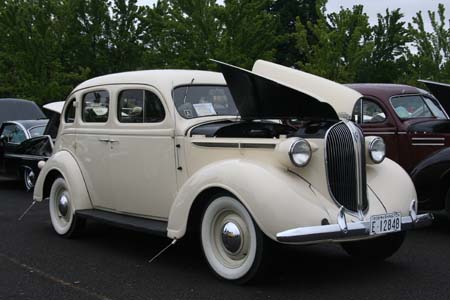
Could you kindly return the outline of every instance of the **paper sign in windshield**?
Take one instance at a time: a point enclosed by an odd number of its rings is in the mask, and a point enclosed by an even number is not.
[[[213,103],[196,103],[198,104],[193,104],[193,106],[196,112],[198,117],[205,116],[215,115],[217,114],[212,104]]]

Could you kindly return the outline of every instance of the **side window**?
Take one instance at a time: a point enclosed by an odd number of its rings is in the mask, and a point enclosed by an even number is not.
[[[73,123],[75,118],[75,114],[76,108],[74,105],[75,103],[75,99],[70,99],[66,109],[64,119],[66,123]]]
[[[375,102],[371,100],[365,99],[360,99],[356,104],[353,113],[353,120],[358,123],[383,123],[386,119],[386,115],[382,108]]]
[[[26,138],[25,132],[18,126],[17,125],[13,125],[13,126],[9,141],[11,143],[18,144],[24,141]]]
[[[104,123],[108,120],[109,104],[109,93],[106,91],[96,91],[94,92],[90,92],[84,95],[82,102],[82,120],[85,122],[89,122]]]
[[[1,136],[5,138],[8,143],[11,141],[12,136],[14,129],[16,126],[12,124],[5,124],[3,128],[3,131],[1,132]]]
[[[162,104],[158,96],[151,92],[146,90],[133,89],[123,91],[119,94],[118,109],[118,120],[123,123],[150,123],[161,122],[165,117],[165,112]]]

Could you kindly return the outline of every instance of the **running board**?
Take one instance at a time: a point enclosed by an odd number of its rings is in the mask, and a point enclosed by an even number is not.
[[[132,216],[109,212],[101,210],[95,209],[86,209],[82,210],[78,210],[74,213],[78,216],[82,218],[91,219],[114,226],[152,234],[167,237],[167,222],[163,221],[155,220]]]

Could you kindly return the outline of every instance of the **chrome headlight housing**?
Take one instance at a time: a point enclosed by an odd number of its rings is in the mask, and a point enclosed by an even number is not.
[[[368,150],[371,159],[374,163],[378,164],[382,162],[384,160],[386,152],[386,147],[384,141],[381,137],[376,137],[370,142]]]
[[[298,140],[292,143],[289,153],[289,157],[291,161],[294,165],[298,167],[302,167],[306,166],[309,162],[310,161],[312,152],[310,144],[306,140],[302,139],[298,139]]]

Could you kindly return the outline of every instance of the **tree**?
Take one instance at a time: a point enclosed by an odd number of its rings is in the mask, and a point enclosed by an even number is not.
[[[371,29],[368,22],[368,17],[363,11],[363,6],[357,5],[350,9],[342,9],[337,13],[333,13],[326,16],[324,5],[320,11],[320,16],[316,25],[308,21],[307,28],[300,22],[297,22],[295,35],[296,41],[296,47],[300,54],[305,56],[307,61],[298,61],[297,64],[301,69],[339,82],[353,82],[357,80],[357,74],[359,69],[367,62],[373,47],[373,43],[371,40]],[[308,27],[317,43],[311,44],[308,38]]]
[[[225,0],[225,6],[220,9],[219,19],[221,25],[219,35],[219,43],[217,49],[213,52],[216,58],[232,64],[235,64],[245,68],[251,68],[255,60],[260,59],[273,60],[276,51],[277,41],[274,37],[276,29],[276,18],[265,11],[268,4],[268,0]]]
[[[433,31],[428,33],[425,29],[422,13],[418,12],[414,18],[412,23],[408,27],[413,39],[413,45],[416,49],[416,53],[410,53],[408,60],[411,66],[410,71],[410,78],[413,79],[417,78],[428,79],[439,81],[450,81],[450,28],[445,28],[446,19],[445,18],[445,8],[443,4],[439,4],[437,14],[433,11],[428,11],[428,15],[431,21]]]
[[[378,23],[371,28],[373,39],[373,48],[369,58],[367,64],[363,64],[357,72],[357,76],[356,81],[363,82],[395,82],[402,78],[407,68],[407,56],[409,52],[408,43],[412,41],[404,21],[401,21],[403,15],[398,8],[392,11],[386,10],[385,15],[377,14]]]
[[[109,61],[112,66],[112,72],[134,70],[142,68],[142,59],[145,48],[142,42],[142,38],[143,30],[140,18],[144,11],[143,7],[137,6],[137,0],[114,0],[114,4],[112,7],[111,32],[110,39],[110,48],[111,56]]]
[[[308,21],[315,25],[320,16],[320,8],[324,7],[326,3],[326,0],[274,0],[267,10],[277,18],[277,25],[276,34],[271,37],[277,40],[278,44],[275,61],[286,66],[293,66],[298,61],[304,61],[306,58],[301,55],[295,48],[296,43],[295,38],[296,25],[298,20],[306,28],[308,41],[312,45],[315,41],[307,25]]]

